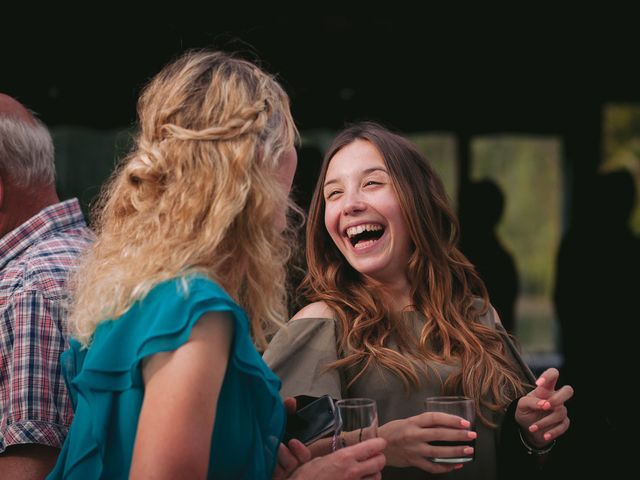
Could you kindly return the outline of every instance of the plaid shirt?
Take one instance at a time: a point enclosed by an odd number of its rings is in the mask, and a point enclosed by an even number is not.
[[[68,431],[73,415],[61,371],[59,356],[68,346],[64,304],[66,297],[65,282],[70,269],[75,265],[78,256],[94,238],[87,227],[77,200],[73,199],[49,206],[0,239],[0,454],[9,446],[19,444],[42,444],[60,448]]]

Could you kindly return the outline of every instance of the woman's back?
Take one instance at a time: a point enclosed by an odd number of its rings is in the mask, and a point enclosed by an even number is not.
[[[187,341],[192,329],[204,313],[214,311],[230,312],[234,320],[234,336],[228,365],[217,405],[209,465],[209,478],[267,478],[273,469],[279,442],[283,432],[284,414],[278,391],[280,383],[262,360],[252,344],[245,314],[218,285],[202,276],[169,280],[158,285],[117,320],[104,322],[97,329],[90,350],[82,349],[76,341],[62,358],[76,413],[75,419],[57,465],[50,478],[128,478],[130,469],[137,426],[144,397],[144,385],[142,377],[142,361],[155,353],[175,350]],[[181,421],[175,418],[166,418],[166,422]]]

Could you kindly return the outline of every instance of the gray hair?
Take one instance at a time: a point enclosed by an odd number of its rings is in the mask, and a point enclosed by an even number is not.
[[[55,180],[54,149],[52,138],[48,128],[37,118],[33,117],[34,123],[29,123],[14,115],[0,115],[0,175],[7,175],[17,186],[28,187],[36,185],[53,185]]]

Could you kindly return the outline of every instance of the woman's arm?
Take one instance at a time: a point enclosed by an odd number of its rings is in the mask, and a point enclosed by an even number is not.
[[[59,449],[45,445],[35,444],[20,444],[8,446],[3,453],[0,453],[0,472],[15,480],[31,480],[44,478],[51,470],[54,466],[60,451]]]
[[[142,371],[145,387],[145,394],[138,425],[130,475],[131,479],[148,478],[160,479],[169,478],[205,478],[208,470],[211,444],[217,402],[227,365],[233,333],[233,324],[229,312],[210,312],[203,315],[193,328],[188,341],[175,351],[158,353],[144,360]]]

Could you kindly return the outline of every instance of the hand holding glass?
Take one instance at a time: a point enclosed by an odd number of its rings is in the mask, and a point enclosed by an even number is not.
[[[461,396],[442,396],[440,397],[430,397],[425,400],[425,411],[430,412],[441,412],[457,416],[467,420],[471,423],[470,430],[475,430],[475,408],[473,400],[469,398]],[[474,460],[474,454],[451,457],[434,457],[428,459],[435,463],[464,463]],[[475,439],[464,441],[430,441],[431,446],[467,446],[474,447],[475,453]]]
[[[338,424],[335,436],[334,449],[352,445],[373,438],[377,437],[378,419],[376,404],[375,400],[364,398],[355,398],[336,401],[336,407],[338,414]]]

